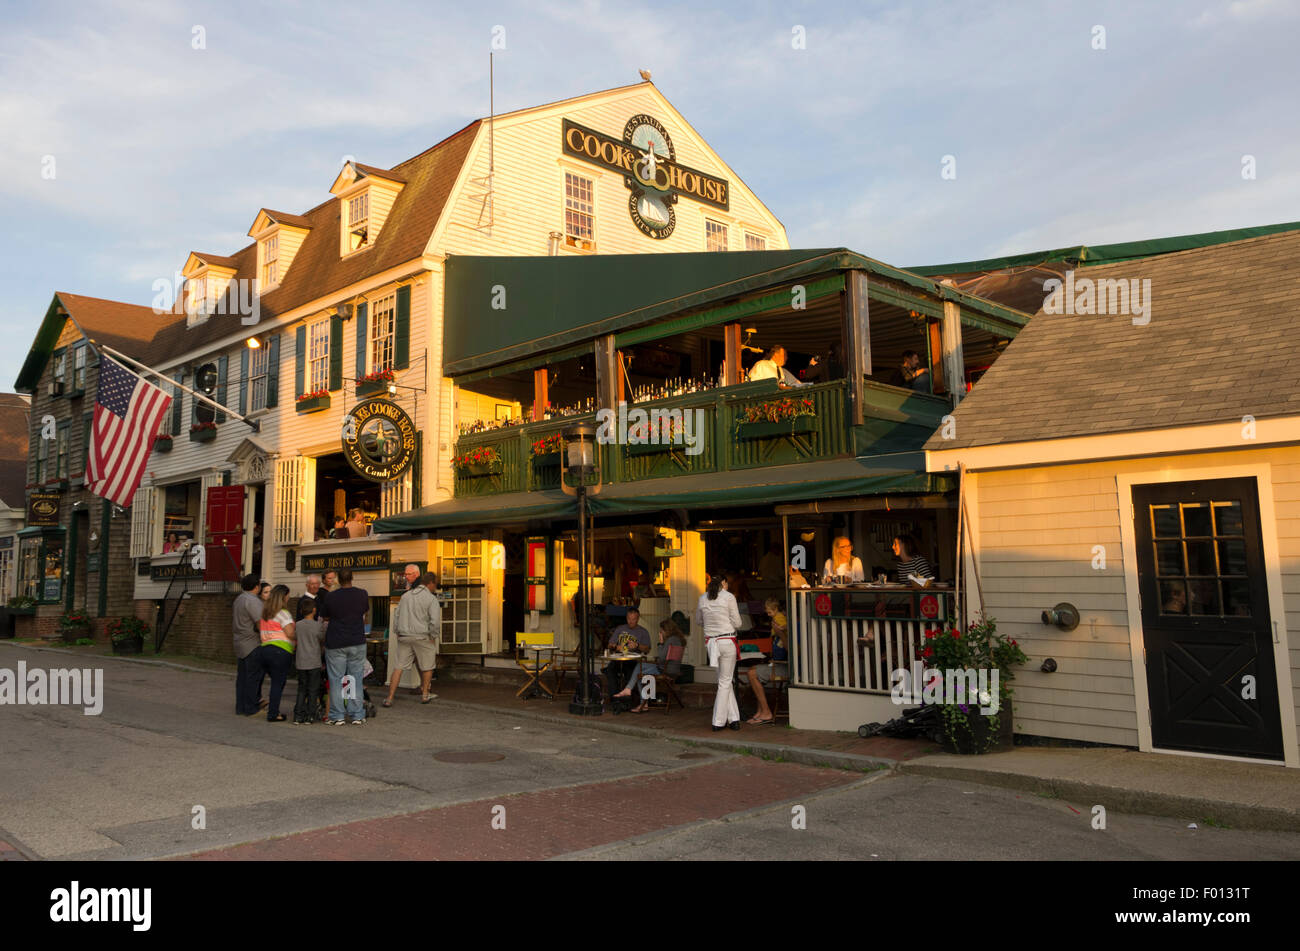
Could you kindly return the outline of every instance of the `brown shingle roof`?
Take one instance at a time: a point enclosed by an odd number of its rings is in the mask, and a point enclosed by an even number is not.
[[[955,440],[936,433],[925,446],[933,450],[1184,426],[1300,413],[1300,233],[1295,231],[1075,271],[1076,288],[1082,279],[1150,280],[1150,322],[1135,326],[1132,316],[1050,314],[1039,311],[955,412]]]
[[[28,444],[30,403],[20,394],[2,393],[0,397],[0,503],[15,509],[22,509],[25,503],[26,465]]]
[[[473,141],[480,121],[476,120],[453,135],[411,159],[397,165],[393,170],[373,169],[374,174],[406,182],[390,210],[386,222],[371,248],[341,258],[339,252],[340,205],[334,197],[298,217],[311,229],[280,284],[261,296],[261,321],[282,315],[304,304],[420,256],[432,234]],[[216,315],[189,329],[183,320],[164,327],[153,341],[153,352],[161,359],[187,352],[235,333],[240,326],[236,317]],[[254,242],[233,255],[236,280],[256,278],[257,254]],[[234,315],[236,308],[227,303],[226,312]]]
[[[301,228],[309,228],[313,226],[310,221],[306,216],[292,214],[269,209],[263,209],[267,216],[277,224],[288,225]]]
[[[165,328],[179,325],[183,330],[185,322],[184,316],[172,313],[157,314],[149,307],[73,294],[58,292],[56,296],[85,335],[130,356],[148,363],[158,355],[153,344],[159,332]]]

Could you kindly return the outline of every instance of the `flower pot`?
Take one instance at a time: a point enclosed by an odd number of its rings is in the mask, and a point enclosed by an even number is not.
[[[296,411],[301,414],[310,413],[328,409],[330,405],[330,395],[326,395],[301,399],[296,402]]]
[[[86,638],[90,636],[90,625],[70,627],[60,628],[61,639],[65,643],[73,644],[80,639]]]
[[[140,654],[143,650],[143,638],[139,637],[125,639],[112,642],[113,652],[116,654]]]
[[[190,441],[203,443],[214,441],[217,435],[217,429],[202,429],[200,430],[194,430],[190,431],[189,436]]]
[[[159,453],[167,453],[172,451],[174,440],[170,439],[156,439],[154,443],[153,450]]]
[[[946,752],[965,755],[972,755],[1012,748],[1014,727],[1012,704],[1007,700],[995,715],[986,716],[979,713],[978,706],[970,706],[966,725],[955,721],[951,733],[945,724],[940,727],[941,735],[936,739]]]
[[[814,432],[817,427],[816,417],[803,415],[784,420],[745,422],[738,423],[737,438],[744,440],[767,438]]]
[[[538,454],[532,456],[532,464],[536,469],[560,467],[560,451],[553,451],[544,453]]]
[[[460,468],[458,471],[462,476],[469,477],[482,477],[500,473],[500,468],[489,464],[475,464]]]
[[[626,447],[628,456],[636,456],[656,454],[685,449],[685,443],[661,442],[653,442],[651,443],[628,443]]]
[[[389,381],[383,380],[374,380],[376,381],[360,382],[356,382],[356,397],[361,398],[386,394]]]

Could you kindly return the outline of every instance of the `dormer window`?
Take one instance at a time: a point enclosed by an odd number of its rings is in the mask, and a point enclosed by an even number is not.
[[[186,281],[186,298],[185,307],[188,323],[190,327],[206,318],[208,287],[206,275],[191,278]]]
[[[262,269],[262,285],[267,288],[278,283],[278,235],[273,234],[262,242],[262,254],[263,258]]]
[[[348,199],[348,228],[349,250],[356,250],[368,244],[368,192],[363,192]]]

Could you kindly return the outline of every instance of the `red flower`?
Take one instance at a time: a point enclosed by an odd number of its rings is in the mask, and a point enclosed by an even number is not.
[[[927,658],[933,656],[934,652],[932,647],[927,646],[922,652],[922,656],[927,657]]]
[[[1013,646],[1018,646],[1017,641],[1013,639],[1012,639],[1008,642]]]

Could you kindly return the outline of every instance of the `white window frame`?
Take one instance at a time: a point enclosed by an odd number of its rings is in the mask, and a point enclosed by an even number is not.
[[[762,251],[767,250],[767,239],[765,235],[758,234],[747,231],[745,233],[745,250],[750,251]]]
[[[13,548],[5,549],[0,549],[0,598],[7,600],[15,594],[14,556],[17,545],[15,537]]]
[[[368,372],[375,372],[393,368],[394,362],[396,327],[396,296],[395,292],[369,302],[368,335],[368,358],[366,366]]]
[[[248,391],[250,412],[265,409],[266,405],[268,386],[269,354],[267,346],[263,346],[250,350]]]
[[[154,548],[153,535],[157,503],[157,490],[153,486],[137,488],[132,505],[132,529],[130,545],[131,558],[147,558],[152,556]]]
[[[330,319],[324,318],[308,325],[307,330],[308,351],[306,356],[307,378],[305,385],[305,392],[313,392],[329,389],[330,335]]]
[[[583,243],[587,243],[586,249],[594,249],[596,241],[596,183],[595,178],[564,168],[563,194],[564,230],[566,246],[583,248]],[[586,218],[587,234],[580,233],[580,228],[570,228],[571,221]],[[588,194],[585,198],[580,194],[574,194],[581,191],[584,185]]]
[[[263,262],[262,267],[262,285],[268,287],[278,284],[278,234],[273,234],[263,240],[262,245]]]
[[[729,228],[726,223],[705,217],[705,224],[706,252],[727,252],[729,248]],[[714,237],[721,235],[721,247],[714,247]]]
[[[355,251],[370,245],[370,231],[368,223],[368,205],[369,189],[365,188],[347,197],[345,237],[345,244],[349,251]],[[353,245],[353,234],[361,224],[366,227],[366,238]]]

